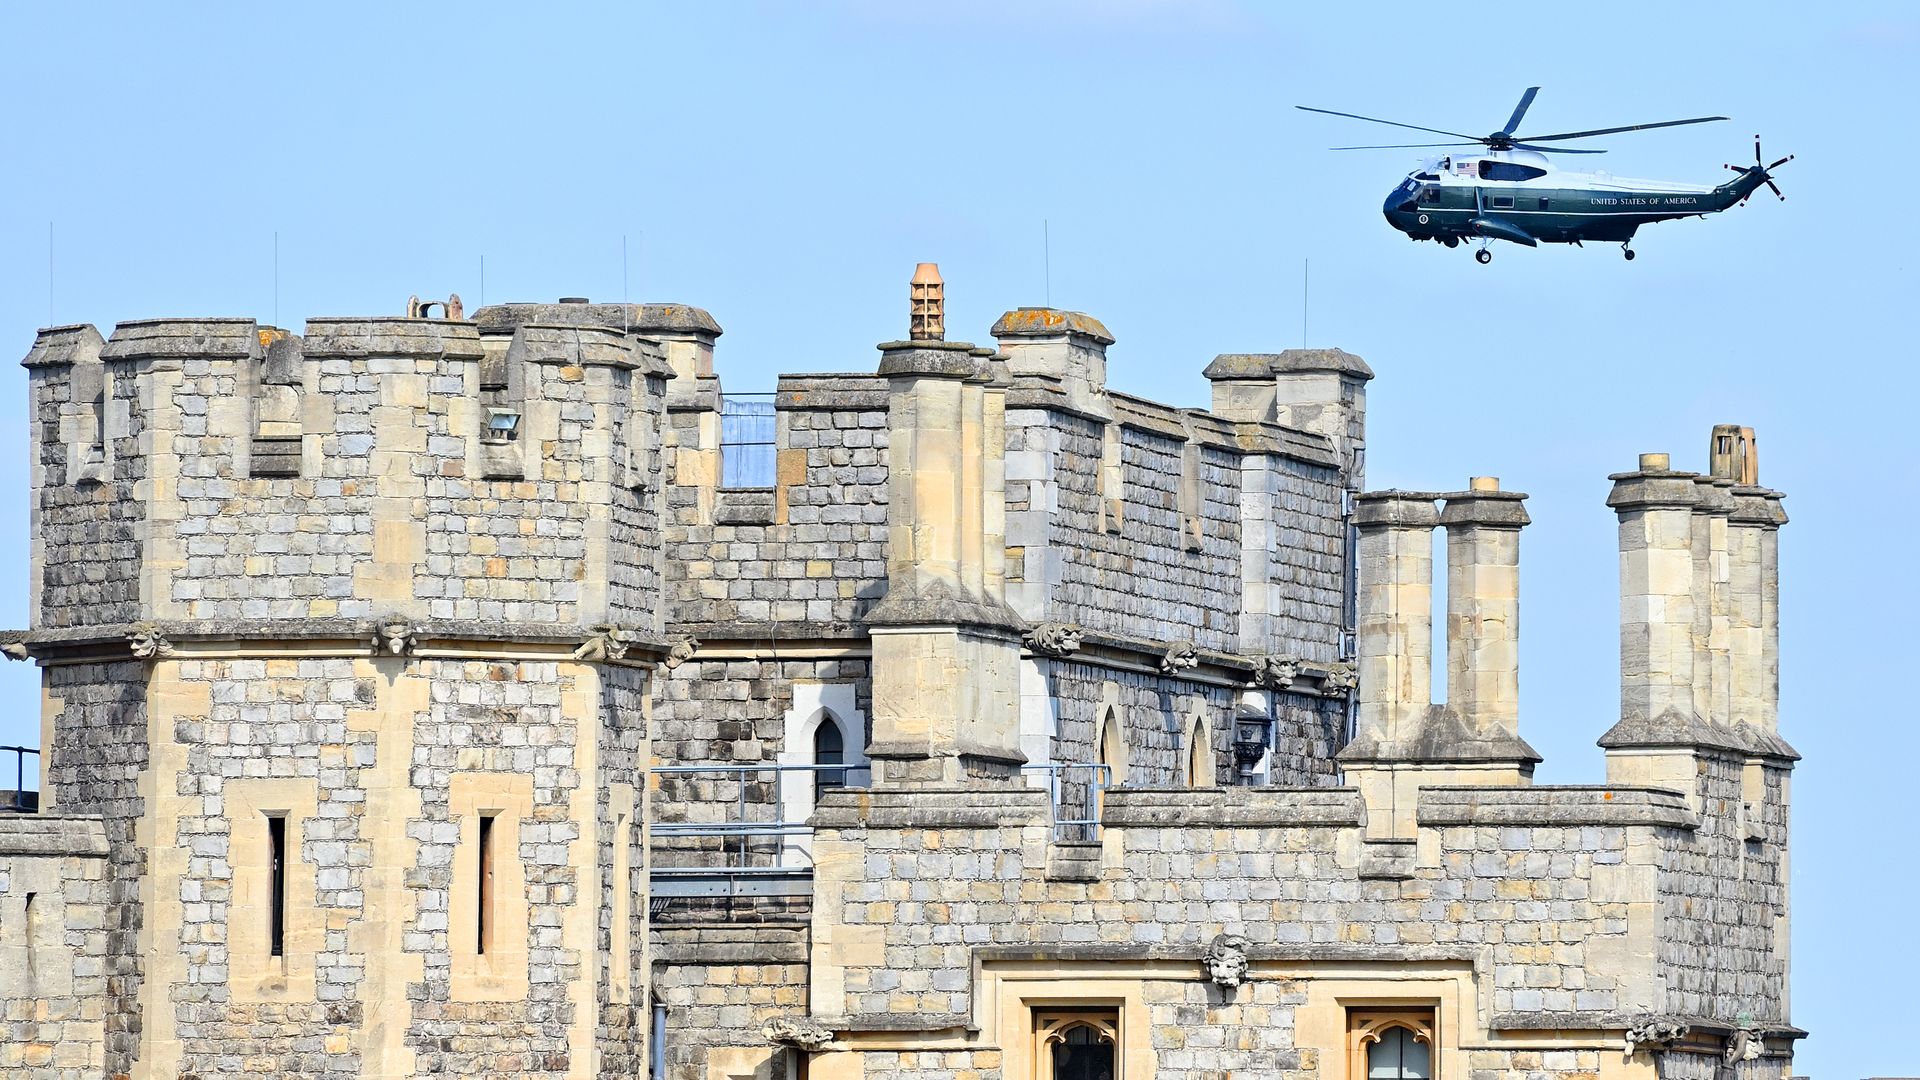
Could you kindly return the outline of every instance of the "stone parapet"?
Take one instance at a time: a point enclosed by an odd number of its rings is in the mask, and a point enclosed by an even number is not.
[[[1639,788],[1614,785],[1539,786],[1530,785],[1515,787],[1421,787],[1416,817],[1422,827],[1478,826],[1657,826],[1693,830],[1700,824],[1682,793],[1660,788]]]
[[[73,856],[89,858],[105,858],[109,853],[103,819],[97,815],[18,814],[0,816],[0,857],[50,857]]]

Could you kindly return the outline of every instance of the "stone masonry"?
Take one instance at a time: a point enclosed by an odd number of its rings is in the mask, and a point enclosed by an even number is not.
[[[1705,474],[1653,453],[1611,480],[1620,541],[1622,706],[1601,784],[1536,786],[1518,698],[1523,495],[1482,476],[1451,492],[1366,491],[1365,361],[1337,349],[1221,354],[1208,365],[1210,408],[1174,408],[1109,388],[1110,330],[1086,313],[1016,307],[993,324],[991,347],[949,340],[937,267],[912,274],[908,335],[838,373],[782,374],[774,388],[771,486],[729,486],[716,319],[684,304],[411,305],[409,317],[310,319],[300,334],[239,319],[171,319],[45,329],[27,355],[33,446],[31,628],[2,636],[42,670],[44,786],[39,814],[0,815],[0,1073],[63,1078],[511,1076],[768,1080],[1147,1078],[1781,1080],[1791,1074],[1787,864],[1792,749],[1778,732],[1778,493],[1760,486],[1751,430],[1716,427]],[[1431,700],[1434,664],[1445,663],[1452,700]]]

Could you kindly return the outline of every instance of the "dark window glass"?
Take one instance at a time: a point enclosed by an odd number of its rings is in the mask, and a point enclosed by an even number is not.
[[[1114,1045],[1090,1025],[1076,1025],[1064,1033],[1054,1052],[1054,1080],[1113,1080],[1114,1066]]]
[[[845,762],[844,738],[837,724],[830,718],[823,718],[814,734],[814,764],[819,765],[839,765]],[[816,797],[820,792],[845,786],[845,770],[823,770],[816,772]]]
[[[1482,159],[1478,164],[1479,178],[1498,181],[1519,181],[1537,178],[1546,175],[1546,170],[1536,167],[1509,162]]]
[[[493,934],[493,888],[494,868],[493,847],[495,816],[487,815],[479,819],[478,848],[477,914],[476,929],[477,952],[484,955],[488,952]]]
[[[1431,1075],[1429,1050],[1426,1044],[1417,1040],[1412,1032],[1402,1027],[1392,1027],[1381,1033],[1379,1040],[1368,1047],[1368,1080],[1427,1080]]]
[[[1441,191],[1439,187],[1435,186],[1430,186],[1423,189],[1421,195],[1421,202],[1429,204],[1438,204],[1441,200]]]
[[[269,931],[270,955],[276,957],[284,956],[286,890],[286,817],[269,817],[267,821],[270,864]]]

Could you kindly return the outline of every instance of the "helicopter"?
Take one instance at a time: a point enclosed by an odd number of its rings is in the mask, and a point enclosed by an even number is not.
[[[1410,174],[1389,194],[1382,209],[1389,223],[1414,241],[1433,240],[1452,248],[1477,239],[1476,261],[1489,264],[1493,239],[1534,247],[1543,243],[1619,242],[1628,261],[1636,256],[1630,244],[1642,224],[1719,212],[1743,203],[1763,185],[1785,200],[1771,173],[1794,157],[1790,155],[1764,165],[1758,135],[1755,139],[1754,165],[1724,167],[1740,174],[1717,186],[1616,177],[1604,172],[1580,172],[1556,168],[1545,155],[1605,153],[1596,149],[1540,145],[1612,134],[1721,121],[1728,117],[1713,116],[1532,136],[1515,134],[1541,87],[1528,87],[1505,126],[1489,135],[1477,136],[1324,109],[1296,105],[1299,109],[1453,137],[1466,142],[1333,147],[1337,150],[1484,147],[1484,152],[1455,153],[1428,160]]]

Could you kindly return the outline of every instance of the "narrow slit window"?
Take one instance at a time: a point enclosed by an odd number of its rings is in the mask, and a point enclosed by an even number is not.
[[[286,859],[286,831],[287,819],[283,816],[269,816],[266,820],[269,851],[269,952],[271,957],[281,957],[285,955]]]
[[[814,764],[819,765],[842,765],[845,761],[844,737],[833,717],[826,717],[819,723],[814,736]],[[827,791],[845,786],[846,774],[844,770],[834,769],[822,769],[816,772],[816,796]]]
[[[483,955],[489,952],[494,928],[494,904],[493,900],[495,815],[483,815],[479,820],[478,843],[478,860],[476,940],[477,953]]]

